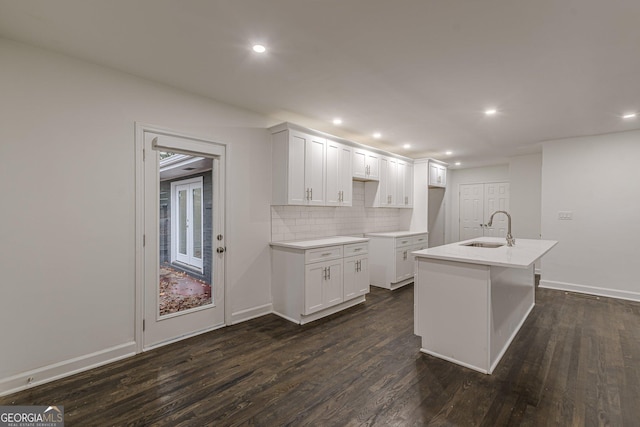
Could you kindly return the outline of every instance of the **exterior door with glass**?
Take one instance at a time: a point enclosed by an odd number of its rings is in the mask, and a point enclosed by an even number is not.
[[[224,259],[226,250],[224,240],[224,182],[225,146],[216,143],[148,130],[143,132],[143,200],[142,297],[142,348],[146,350],[224,326],[225,314]]]

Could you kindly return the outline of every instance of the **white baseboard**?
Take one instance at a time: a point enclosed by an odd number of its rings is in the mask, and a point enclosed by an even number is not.
[[[540,280],[539,287],[587,294],[634,301],[640,301],[640,293],[613,289],[589,286],[564,282],[547,280]]]
[[[273,307],[272,303],[268,303],[260,306],[247,309],[232,313],[231,318],[231,325],[235,324],[253,319],[273,312]]]
[[[89,354],[74,358],[15,375],[4,379],[0,379],[0,396],[6,395],[49,382],[94,368],[132,356],[136,354],[136,342],[129,342],[120,345]]]

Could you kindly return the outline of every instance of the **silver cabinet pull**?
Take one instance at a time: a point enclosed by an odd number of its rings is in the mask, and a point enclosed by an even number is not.
[[[357,252],[362,250],[362,248],[355,248],[354,251]]]
[[[326,256],[330,256],[331,254],[331,252],[327,253],[324,253],[320,255],[324,257]]]
[[[407,251],[404,251],[403,254],[403,260],[407,260]]]
[[[313,201],[313,190],[314,189],[310,188],[310,200]]]
[[[327,268],[328,272],[328,279],[326,280],[331,280],[331,267],[329,267]]]

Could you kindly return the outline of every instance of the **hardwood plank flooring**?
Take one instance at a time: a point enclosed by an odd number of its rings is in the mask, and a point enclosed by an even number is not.
[[[397,426],[446,425],[460,426],[621,425],[635,426],[640,423],[640,303],[540,289],[536,290],[537,305],[491,377],[420,353],[420,339],[413,334],[413,286],[409,286],[392,292],[374,287],[363,304],[304,326],[295,325],[273,314],[199,336],[64,379],[0,398],[0,405],[64,405],[67,426],[231,426],[242,425],[269,426],[355,426],[364,425]]]

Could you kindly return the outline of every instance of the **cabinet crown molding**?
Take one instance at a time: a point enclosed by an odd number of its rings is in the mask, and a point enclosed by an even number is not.
[[[409,162],[413,164],[415,160],[411,158],[374,147],[340,137],[324,132],[299,125],[289,122],[284,122],[268,128],[272,135],[274,134],[288,130],[293,130],[303,132],[317,137],[329,139],[336,142],[356,148],[367,150],[381,155],[395,158]]]

